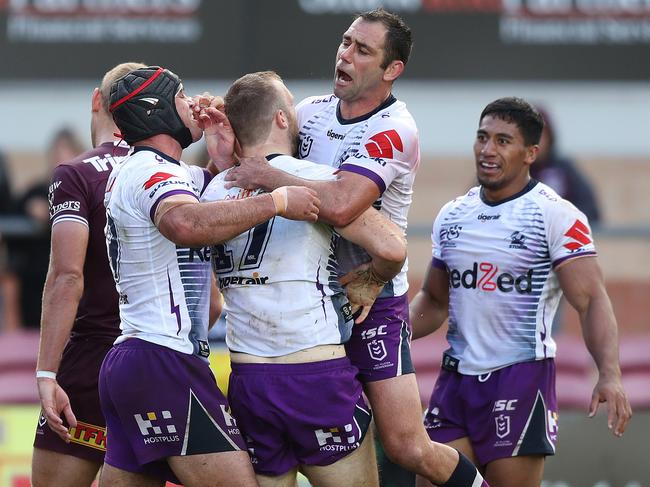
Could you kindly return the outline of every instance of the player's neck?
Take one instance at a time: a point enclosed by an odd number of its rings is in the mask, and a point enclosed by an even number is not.
[[[345,119],[348,120],[360,117],[372,112],[388,99],[391,94],[391,86],[387,86],[385,90],[382,90],[376,93],[367,95],[354,100],[348,101],[341,99],[339,104],[341,116]]]
[[[279,154],[294,155],[290,144],[270,141],[253,146],[242,147],[241,157],[265,157],[271,154]]]
[[[134,143],[133,146],[143,146],[150,147],[159,151],[173,159],[180,160],[182,152],[182,148],[178,141],[169,135],[165,134],[159,134]]]

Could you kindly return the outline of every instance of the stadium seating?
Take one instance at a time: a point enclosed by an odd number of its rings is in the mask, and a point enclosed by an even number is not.
[[[38,403],[39,399],[36,386],[35,373],[38,350],[39,332],[30,330],[4,333],[0,334],[0,404],[21,404]]]

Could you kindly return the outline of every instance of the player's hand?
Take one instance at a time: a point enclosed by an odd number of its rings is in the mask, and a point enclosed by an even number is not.
[[[282,192],[285,199],[285,209],[279,209],[278,214],[288,219],[295,220],[315,222],[318,218],[320,203],[317,192],[309,188],[301,186],[284,186],[273,191],[275,192]]]
[[[266,174],[274,169],[264,157],[248,157],[240,159],[236,165],[229,171],[225,178],[226,183],[224,188],[229,189],[234,187],[251,190],[261,188],[266,190],[275,189],[266,187],[264,183],[268,179]]]
[[[43,413],[50,428],[66,442],[70,442],[70,435],[67,427],[63,424],[62,413],[67,423],[71,427],[76,427],[77,423],[76,418],[71,408],[70,402],[67,394],[54,379],[46,378],[37,378],[37,385]]]
[[[361,265],[343,276],[339,280],[344,287],[348,298],[352,306],[352,312],[359,315],[355,319],[355,324],[362,323],[366,318],[377,297],[385,286],[386,282],[377,277],[372,268],[371,262]]]
[[[204,132],[207,152],[213,162],[220,171],[232,166],[235,162],[236,158],[235,154],[236,138],[234,131],[225,113],[220,109],[210,106],[202,109],[198,115],[198,124]]]
[[[593,391],[589,412],[589,417],[593,417],[596,413],[600,403],[607,402],[608,427],[616,437],[621,437],[625,431],[626,427],[632,416],[632,410],[621,382],[620,378],[600,378]]]

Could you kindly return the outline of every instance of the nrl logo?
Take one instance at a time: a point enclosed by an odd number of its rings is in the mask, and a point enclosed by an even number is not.
[[[510,431],[510,416],[502,415],[495,417],[496,429],[496,436],[502,439],[509,435]]]
[[[380,361],[387,357],[387,353],[385,345],[383,340],[373,340],[367,345],[371,357],[373,360]]]
[[[313,138],[308,135],[303,138],[301,138],[299,146],[299,155],[301,159],[305,159],[309,154],[310,153],[313,142]]]

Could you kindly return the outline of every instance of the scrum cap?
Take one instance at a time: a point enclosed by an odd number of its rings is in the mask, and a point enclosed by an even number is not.
[[[177,75],[166,69],[156,66],[150,66],[132,71],[119,79],[112,85],[110,95],[110,112],[125,141],[131,144],[158,134],[168,134],[178,141],[183,149],[192,144],[192,135],[181,119],[176,109],[175,98],[182,82]]]

